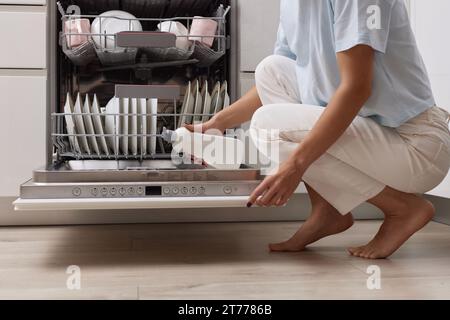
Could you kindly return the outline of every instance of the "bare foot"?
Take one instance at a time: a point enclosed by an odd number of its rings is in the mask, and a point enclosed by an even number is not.
[[[292,238],[287,241],[281,243],[269,245],[270,250],[276,252],[292,252],[303,251],[306,246],[328,236],[329,236],[343,232],[350,228],[354,223],[352,214],[342,215],[334,208],[328,205],[329,206],[321,206],[320,208],[316,208],[311,216],[300,228]]]
[[[374,239],[364,246],[348,249],[350,254],[354,256],[369,259],[383,259],[388,257],[396,251],[415,233],[424,227],[433,218],[435,211],[434,207],[429,201],[414,195],[409,195],[404,200],[404,207],[394,212],[385,213],[386,216],[384,222],[380,228]]]

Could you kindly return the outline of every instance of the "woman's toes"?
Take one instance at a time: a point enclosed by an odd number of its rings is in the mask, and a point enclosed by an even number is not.
[[[284,242],[273,244],[269,244],[269,249],[273,252],[294,252],[303,250],[305,248],[300,248],[291,242],[290,241],[286,241]]]
[[[350,248],[349,250],[353,256],[359,257],[360,255],[363,251],[365,247],[364,246],[360,247]]]
[[[281,252],[286,251],[287,246],[285,242],[281,242],[283,243],[279,243],[269,244],[269,247],[270,251],[277,252]]]

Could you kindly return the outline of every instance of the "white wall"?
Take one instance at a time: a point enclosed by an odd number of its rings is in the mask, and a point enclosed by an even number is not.
[[[438,106],[446,109],[450,112],[450,35],[449,37],[450,28],[449,24],[450,4],[450,0],[435,0],[431,1],[417,0],[411,0],[411,15],[412,25],[416,35],[417,41],[429,72],[435,96]],[[450,198],[450,174],[447,179],[437,188],[429,194]]]

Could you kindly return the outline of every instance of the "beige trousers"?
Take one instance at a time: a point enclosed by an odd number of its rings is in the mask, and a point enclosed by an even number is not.
[[[441,183],[446,176],[450,166],[450,152],[449,113],[442,109],[434,107],[396,129],[381,126],[370,118],[357,117],[339,140],[306,171],[303,180],[340,212],[345,214],[377,195],[387,186],[403,192],[421,194],[429,191]],[[290,156],[313,127],[323,112],[323,107],[301,104],[301,98],[298,88],[294,61],[281,56],[270,56],[260,63],[256,71],[256,86],[263,105],[254,115],[251,124],[252,139],[257,147],[267,144],[279,143],[279,164]],[[262,131],[273,131],[277,134],[254,134]],[[269,148],[260,148],[262,153]]]

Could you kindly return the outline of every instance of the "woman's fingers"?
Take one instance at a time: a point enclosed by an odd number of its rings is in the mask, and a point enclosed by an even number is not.
[[[289,199],[291,195],[292,194],[283,194],[277,201],[276,207],[277,206],[282,206],[286,205],[289,200]]]
[[[266,191],[270,185],[271,181],[271,177],[267,178],[256,188],[250,196],[248,201],[248,205],[249,207],[256,203],[257,203],[257,201]]]
[[[194,125],[190,124],[183,124],[183,128],[184,127],[188,130],[192,132],[199,132],[203,133],[204,128],[203,125],[203,124]]]
[[[259,200],[259,201],[258,205],[260,203],[264,206],[270,206],[275,205],[275,202],[278,197],[278,195],[282,192],[279,187],[279,184],[275,182],[270,185],[266,191]]]

